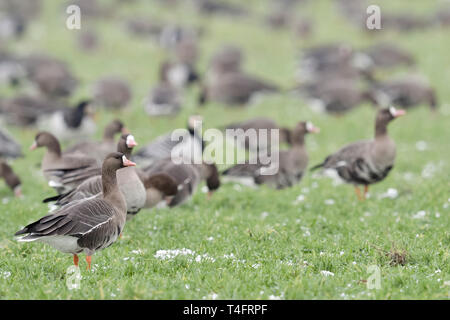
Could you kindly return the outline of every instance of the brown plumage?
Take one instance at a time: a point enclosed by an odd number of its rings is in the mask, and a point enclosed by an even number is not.
[[[21,196],[22,195],[21,188],[21,182],[20,178],[16,175],[12,169],[7,163],[0,159],[0,178],[3,178],[5,182],[8,186],[14,193],[17,197]]]
[[[132,96],[130,85],[123,79],[119,77],[115,76],[109,76],[98,80],[93,87],[93,96],[96,103],[103,107],[113,109],[122,109],[126,107],[130,101]]]
[[[116,171],[126,166],[136,165],[130,161],[121,153],[111,153],[104,161],[102,167],[102,193],[93,198],[76,202],[42,218],[28,225],[14,235],[23,237],[18,240],[28,242],[37,240],[48,244],[61,252],[74,254],[74,265],[78,265],[78,253],[85,252],[89,270],[91,266],[91,256],[97,251],[106,248],[116,241],[125,226],[126,218],[126,204],[117,182]]]

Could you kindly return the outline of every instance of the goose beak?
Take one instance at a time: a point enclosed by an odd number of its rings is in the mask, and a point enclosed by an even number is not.
[[[128,148],[132,148],[138,145],[138,143],[137,143],[132,135],[129,135],[127,138],[126,145],[127,143]]]
[[[311,133],[315,133],[315,134],[320,132],[320,128],[318,127],[316,127],[312,126],[314,127],[310,128],[309,132]]]
[[[123,164],[125,167],[136,166],[136,163],[133,162],[129,160],[128,160],[124,155],[122,159],[123,163]]]
[[[23,196],[20,186],[18,187],[16,187],[14,191],[15,197],[20,198]]]
[[[406,111],[402,109],[399,109],[398,111],[397,109],[394,115],[394,118],[397,118],[402,116],[406,114]]]
[[[35,150],[37,147],[37,143],[35,142],[30,146],[29,150]]]

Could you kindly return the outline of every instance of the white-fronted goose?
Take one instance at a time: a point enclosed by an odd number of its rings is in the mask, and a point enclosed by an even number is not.
[[[182,62],[174,62],[166,61],[160,65],[160,81],[169,85],[175,88],[182,88],[198,80],[199,77],[197,73],[194,69],[192,65]]]
[[[308,163],[308,155],[304,143],[305,135],[309,133],[316,133],[320,131],[309,122],[299,122],[292,131],[291,138],[292,147],[288,150],[279,152],[279,162],[263,165],[258,160],[256,164],[247,163],[243,164],[238,164],[224,171],[223,174],[224,181],[233,181],[250,185],[255,185],[266,184],[274,188],[280,189],[293,186],[299,182],[303,176]],[[267,168],[275,168],[278,166],[277,172],[273,174],[268,174]]]
[[[120,191],[115,172],[121,168],[136,165],[120,153],[111,153],[104,161],[102,167],[102,193],[93,198],[76,202],[72,205],[64,207],[28,225],[14,235],[22,236],[18,241],[41,241],[50,245],[61,252],[73,254],[74,265],[78,266],[78,253],[85,252],[89,270],[91,266],[91,256],[97,251],[107,247],[117,240],[126,223],[126,205],[124,197]]]
[[[204,84],[199,97],[199,104],[204,104],[208,101],[219,102],[228,105],[242,105],[247,103],[258,93],[267,93],[276,92],[279,90],[276,85],[270,83],[256,77],[240,72],[228,72],[217,77],[212,81],[208,81],[208,83]]]
[[[423,79],[412,74],[411,76],[399,78],[400,79],[389,80],[382,82],[373,82],[372,91],[373,100],[375,100],[379,106],[384,107],[391,105],[397,105],[404,108],[409,108],[424,104],[428,105],[434,112],[437,108],[437,100],[435,90]]]
[[[245,136],[243,143],[245,144],[242,147],[251,151],[254,152],[270,149],[271,143],[271,130],[279,130],[279,144],[284,143],[290,143],[291,134],[291,130],[287,128],[283,128],[279,127],[275,121],[271,119],[263,117],[257,117],[239,123],[235,123],[227,125],[225,129],[242,129],[243,131],[252,130],[256,132],[257,137],[255,141],[251,141],[252,145],[250,142],[250,136]],[[260,140],[260,130],[267,130],[267,139]]]
[[[0,178],[3,178],[8,186],[14,193],[16,197],[20,197],[22,195],[21,186],[21,182],[20,178],[16,175],[12,169],[7,163],[2,160],[0,160]]]
[[[391,68],[403,65],[410,66],[415,65],[415,60],[413,56],[409,53],[401,48],[393,44],[389,43],[378,43],[362,51],[362,53],[368,55],[372,62],[374,67],[381,68]]]
[[[0,158],[16,158],[21,157],[24,155],[22,153],[20,144],[17,143],[6,130],[0,128]]]
[[[143,184],[139,176],[134,168],[124,168],[117,171],[117,179],[119,184],[119,188],[124,195],[127,206],[127,211],[128,215],[135,215],[145,206],[146,198],[146,192]],[[102,189],[102,178],[100,174],[87,179],[73,190],[59,196],[46,199],[43,202],[56,201],[55,205],[60,206],[68,205],[77,200],[85,199],[101,193]],[[123,134],[117,146],[117,151],[124,154],[128,158],[130,158],[132,150],[137,144],[134,138],[131,134]]]
[[[96,129],[96,125],[93,119],[94,111],[90,105],[90,100],[83,100],[74,107],[70,108],[63,108],[49,115],[40,116],[37,120],[37,127],[41,130],[45,130],[50,132],[56,136],[62,141],[70,141],[87,139],[95,133]]]
[[[218,77],[219,77],[225,73],[234,72],[240,72],[244,58],[244,54],[240,48],[234,45],[223,45],[218,51],[214,53],[209,63],[209,64],[205,81],[208,83],[212,82]]]
[[[162,159],[169,158],[173,155],[177,155],[195,162],[199,162],[194,159],[200,159],[201,161],[204,144],[203,138],[199,136],[196,128],[201,125],[202,117],[195,115],[189,117],[187,129],[183,132],[179,131],[181,136],[177,135],[172,139],[173,132],[158,137],[152,142],[151,142],[137,151],[134,156],[133,159],[144,166],[148,166],[158,159]]]
[[[158,173],[145,178],[144,182],[144,186],[146,190],[146,199],[145,208],[152,208],[156,206],[161,202],[165,201],[167,205],[170,205],[172,199],[178,192],[178,186],[176,182],[172,177],[167,174],[163,173]]]
[[[114,140],[116,134],[121,133],[126,134],[126,129],[121,121],[117,119],[115,119],[105,127],[104,131],[103,140],[100,142],[85,142],[79,143],[75,145],[64,150],[63,154],[79,154],[88,156],[97,159],[101,163],[108,154],[117,150],[116,142]]]
[[[101,170],[98,166],[98,162],[96,159],[84,156],[74,155],[62,155],[60,144],[56,137],[50,133],[44,131],[37,134],[34,142],[30,148],[32,150],[41,147],[45,147],[47,150],[43,158],[41,165],[41,169],[45,177],[49,182],[49,186],[53,187],[58,193],[66,192],[75,188],[85,180],[95,175],[100,174]]]
[[[167,83],[161,83],[153,88],[144,103],[144,108],[147,114],[151,116],[170,116],[175,115],[179,113],[181,109],[181,98],[179,92],[176,88],[171,85]]]
[[[314,166],[311,170],[319,168],[330,169],[335,169],[341,178],[345,181],[354,185],[357,195],[359,199],[364,199],[368,190],[368,185],[381,181],[386,177],[393,167],[396,154],[396,147],[394,142],[388,135],[387,130],[387,126],[392,120],[405,114],[405,110],[397,110],[393,107],[380,109],[377,114],[375,122],[375,138],[372,140],[359,141],[345,146],[333,154],[327,157],[324,162],[318,165]],[[364,185],[364,194],[362,197],[358,185]]]
[[[92,30],[83,30],[77,37],[77,44],[80,49],[86,52],[92,52],[99,48],[100,44],[98,43],[100,42],[97,33]]]
[[[20,62],[20,59],[6,52],[0,51],[0,84],[7,84],[13,87],[18,86],[24,80],[26,76],[26,72]]]
[[[125,108],[128,104],[130,100],[132,95],[130,86],[126,81],[119,77],[113,76],[105,77],[99,80],[94,84],[93,89],[93,93],[94,101],[101,106],[106,108],[117,109],[115,110]]]
[[[167,174],[176,182],[178,191],[168,205],[171,207],[177,206],[189,200],[197,189],[197,187],[201,180],[206,180],[206,184],[210,195],[221,186],[217,167],[213,164],[201,163],[203,164],[187,164],[183,163],[179,164],[174,162],[169,158],[159,160],[149,167],[144,169],[149,176],[150,177],[157,174]]]

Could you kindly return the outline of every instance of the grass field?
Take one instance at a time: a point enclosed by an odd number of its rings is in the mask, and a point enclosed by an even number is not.
[[[343,117],[337,118],[313,113],[301,99],[288,95],[274,95],[244,109],[231,109],[212,103],[203,108],[196,106],[198,87],[187,90],[181,114],[173,119],[151,119],[143,114],[142,100],[156,80],[158,66],[166,54],[154,43],[128,37],[119,19],[137,14],[155,16],[162,20],[208,27],[201,45],[200,71],[204,71],[209,57],[223,43],[234,43],[244,48],[246,53],[245,70],[272,80],[286,89],[293,86],[296,61],[301,48],[329,41],[345,41],[359,48],[383,40],[394,41],[414,54],[418,64],[415,71],[426,76],[436,89],[439,100],[439,114],[433,115],[425,106],[412,110],[406,116],[391,123],[388,131],[397,144],[398,152],[395,167],[386,180],[372,187],[368,201],[359,202],[350,186],[336,185],[330,179],[309,174],[295,187],[280,192],[264,187],[256,190],[225,183],[208,202],[205,193],[198,192],[190,202],[178,208],[143,211],[126,225],[123,238],[93,257],[94,271],[86,272],[84,259],[81,265],[82,278],[80,290],[69,290],[66,285],[66,270],[72,263],[71,256],[62,254],[41,243],[17,243],[12,235],[23,226],[47,213],[47,206],[40,201],[53,193],[37,168],[44,150],[30,152],[27,148],[32,142],[36,131],[7,127],[24,146],[25,157],[13,162],[13,167],[23,180],[24,199],[14,199],[9,189],[0,180],[0,272],[0,299],[347,299],[448,299],[450,295],[450,72],[450,29],[433,29],[405,34],[387,31],[369,37],[344,21],[330,1],[313,1],[303,10],[315,23],[315,36],[309,41],[294,39],[287,31],[273,31],[266,28],[256,18],[237,20],[199,17],[189,6],[169,10],[149,1],[138,1],[121,10],[118,19],[88,22],[100,32],[102,48],[91,54],[80,53],[75,44],[75,31],[67,30],[61,1],[47,1],[41,18],[33,23],[25,38],[8,46],[17,53],[46,52],[68,61],[82,82],[72,101],[90,95],[90,84],[103,75],[118,74],[132,82],[133,100],[129,109],[118,115],[99,111],[97,139],[101,137],[101,128],[114,117],[121,117],[141,145],[174,128],[184,127],[188,114],[198,113],[204,116],[206,127],[216,127],[241,119],[261,115],[272,117],[281,124],[292,127],[299,120],[310,120],[322,129],[320,134],[306,138],[311,165],[319,162],[328,154],[347,142],[373,136],[374,108],[365,105]],[[406,6],[413,12],[428,13],[436,7],[437,1],[371,1],[383,7],[397,9]],[[366,282],[372,274],[368,268],[375,265],[381,272],[380,289],[368,289]],[[158,250],[178,250],[191,249],[173,259],[160,259],[165,253]],[[259,0],[247,1],[254,12],[262,14],[265,9]],[[389,188],[397,189],[399,195],[394,199],[382,197]],[[405,255],[405,265],[392,263],[395,254]],[[11,95],[16,93],[0,87],[0,95]]]

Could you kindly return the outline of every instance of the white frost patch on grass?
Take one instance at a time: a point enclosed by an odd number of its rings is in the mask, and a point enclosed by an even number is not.
[[[388,188],[388,190],[384,193],[380,194],[379,197],[380,199],[387,198],[394,199],[398,197],[398,193],[397,189],[393,188]]]
[[[428,149],[428,147],[427,142],[420,140],[422,141],[417,141],[415,146],[418,151],[424,151]]]
[[[324,270],[320,271],[321,274],[326,277],[330,276],[334,276],[334,273],[326,270]]]
[[[422,211],[417,212],[416,214],[411,217],[414,219],[423,219],[426,215],[426,211],[420,210]]]

